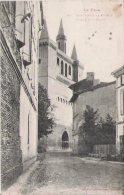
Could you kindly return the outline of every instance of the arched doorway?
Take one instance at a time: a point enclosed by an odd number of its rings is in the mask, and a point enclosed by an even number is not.
[[[68,134],[65,130],[62,136],[62,149],[68,149],[69,147],[69,139]]]

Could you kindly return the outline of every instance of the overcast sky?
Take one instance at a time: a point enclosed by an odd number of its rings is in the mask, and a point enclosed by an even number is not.
[[[56,42],[56,36],[57,36],[61,18],[62,18],[64,29],[65,34],[67,37],[67,55],[71,56],[73,45],[75,43],[77,51],[78,59],[83,63],[84,67],[84,79],[86,76],[86,72],[95,72],[95,78],[101,81],[106,81],[108,82],[116,79],[112,76],[111,77],[111,72],[124,65],[124,2],[115,0],[109,1],[102,0],[97,2],[97,0],[92,0],[92,2],[86,1],[57,1],[43,1],[43,5],[44,17],[46,18],[49,34],[51,39]]]

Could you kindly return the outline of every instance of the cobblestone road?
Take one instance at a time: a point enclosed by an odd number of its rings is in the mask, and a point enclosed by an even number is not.
[[[14,195],[30,194],[31,195],[97,195],[95,194],[102,195],[123,195],[124,189],[124,165],[115,164],[104,161],[92,161],[79,158],[71,156],[69,152],[65,153],[61,152],[47,152],[45,156],[44,160],[39,158],[40,162],[38,161],[34,168],[30,172],[30,174],[26,175],[24,180],[23,178],[24,176],[12,187],[8,191],[7,195],[13,194]]]

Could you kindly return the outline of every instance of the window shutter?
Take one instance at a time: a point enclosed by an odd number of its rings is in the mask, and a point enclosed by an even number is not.
[[[15,26],[16,35],[17,43],[18,47],[20,48],[24,46],[24,23],[21,23],[21,20],[25,13],[25,5],[24,7],[25,3],[22,1],[16,1],[16,8],[15,23],[16,23]]]
[[[24,48],[25,58],[28,62],[29,60],[29,38],[30,40],[29,34],[30,30],[29,32],[30,28],[30,22],[29,21],[25,21],[25,44]]]
[[[33,18],[31,16],[30,22],[30,26],[29,39],[29,59],[30,63],[32,59],[32,54],[31,56],[32,50],[32,28]]]
[[[124,114],[124,90],[121,90],[120,93],[120,113],[123,114]]]

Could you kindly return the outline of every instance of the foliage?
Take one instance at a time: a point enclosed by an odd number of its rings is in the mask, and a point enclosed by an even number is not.
[[[98,110],[94,111],[94,109],[88,105],[87,104],[86,109],[83,114],[83,121],[79,129],[80,134],[80,138],[81,142],[80,143],[81,145],[85,143],[85,145],[87,149],[87,153],[90,152],[92,152],[93,146],[97,144],[115,144],[116,136],[116,126],[115,122],[112,117],[108,114],[104,120],[101,117],[99,120],[99,115]],[[81,149],[81,146],[80,147]]]
[[[88,152],[90,152],[92,149],[94,144],[95,138],[96,133],[95,135],[96,127],[96,122],[99,116],[98,111],[99,110],[94,111],[94,109],[88,105],[86,105],[86,109],[83,114],[83,121],[84,121],[80,127],[80,136],[84,137],[83,138],[83,142],[84,140],[85,144],[89,150]]]
[[[97,137],[96,144],[115,144],[116,142],[116,123],[113,119],[108,113],[105,119],[106,120],[100,119],[100,120],[97,127]]]
[[[47,91],[39,82],[38,87],[38,139],[42,138],[42,137],[46,136],[46,137],[53,132],[53,129],[52,129],[55,124],[55,120],[53,112],[54,106],[51,105],[51,102],[49,98],[48,97]]]

